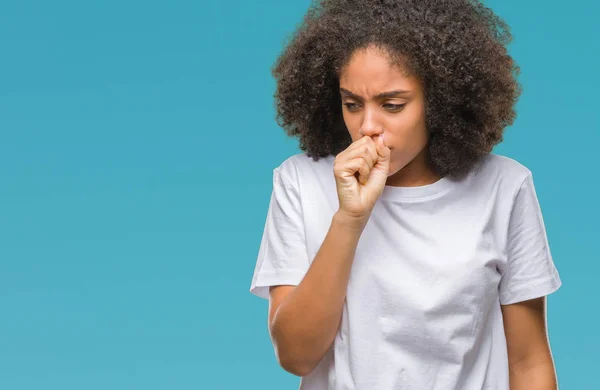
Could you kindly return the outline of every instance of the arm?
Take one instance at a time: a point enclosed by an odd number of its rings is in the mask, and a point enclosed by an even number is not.
[[[299,376],[308,375],[320,361],[332,343],[338,330],[350,272],[358,241],[365,223],[343,216],[339,212],[334,215],[329,231],[305,276],[298,286],[277,286],[271,287],[269,311],[269,330],[279,363],[286,371]]]
[[[501,306],[508,350],[510,387],[511,390],[557,390],[557,380],[546,329],[545,296],[525,301]]]

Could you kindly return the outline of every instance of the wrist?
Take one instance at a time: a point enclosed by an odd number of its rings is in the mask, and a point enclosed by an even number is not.
[[[344,229],[348,229],[354,232],[362,232],[368,221],[369,217],[368,215],[364,216],[359,216],[348,214],[340,210],[338,210],[333,217],[333,223],[335,223]]]

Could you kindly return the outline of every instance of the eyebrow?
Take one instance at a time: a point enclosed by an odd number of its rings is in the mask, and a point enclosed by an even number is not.
[[[407,90],[393,90],[395,91],[390,91],[381,93],[374,96],[375,99],[379,99],[395,97],[399,95],[408,94],[411,92]],[[342,95],[346,95],[355,99],[359,100],[363,100],[364,99],[360,96],[354,93],[343,88],[340,88],[340,92]]]

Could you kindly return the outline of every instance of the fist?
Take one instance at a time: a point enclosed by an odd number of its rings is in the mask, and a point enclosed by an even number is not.
[[[334,162],[334,173],[339,203],[339,212],[353,218],[364,221],[368,220],[377,200],[383,191],[388,177],[390,166],[390,149],[384,144],[383,135],[373,137],[365,136],[355,141],[346,149],[337,155]]]

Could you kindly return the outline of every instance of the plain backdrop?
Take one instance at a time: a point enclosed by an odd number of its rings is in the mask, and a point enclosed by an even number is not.
[[[278,367],[267,331],[267,302],[248,293],[272,188],[272,169],[299,151],[297,140],[287,138],[275,121],[271,65],[307,9],[309,1],[142,1],[138,0],[68,1],[2,0],[0,10],[0,389],[15,390],[296,389],[300,380]],[[533,171],[553,257],[563,282],[561,289],[548,298],[548,321],[552,347],[561,389],[591,389],[597,382],[600,349],[598,292],[600,263],[597,247],[600,228],[598,153],[600,123],[598,110],[599,8],[597,1],[497,0],[486,3],[510,24],[515,38],[509,49],[521,68],[522,95],[515,124],[506,129],[505,141],[493,151],[516,159]]]

